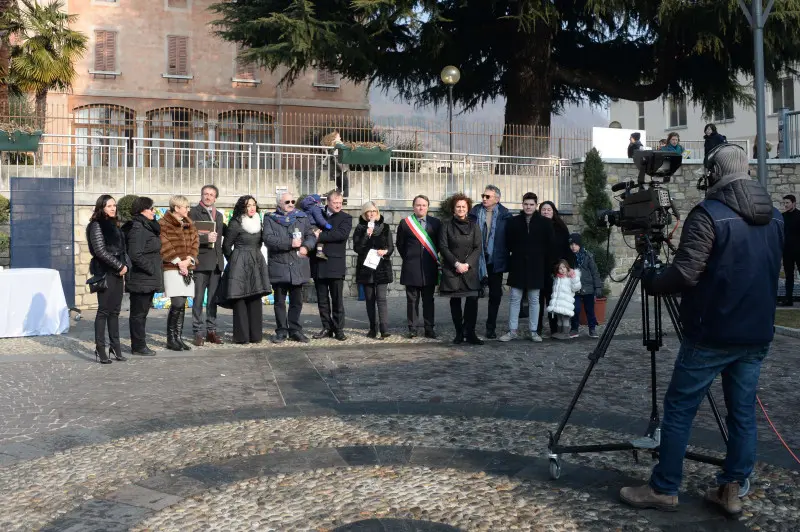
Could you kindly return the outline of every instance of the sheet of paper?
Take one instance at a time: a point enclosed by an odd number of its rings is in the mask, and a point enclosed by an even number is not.
[[[380,263],[381,259],[376,249],[371,249],[368,253],[363,264],[365,266],[372,269],[376,269]]]

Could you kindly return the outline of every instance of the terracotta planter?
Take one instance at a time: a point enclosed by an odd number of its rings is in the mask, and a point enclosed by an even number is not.
[[[595,301],[595,313],[598,324],[604,324],[605,320],[606,308],[607,302],[607,298],[597,298]],[[588,321],[585,312],[585,310],[582,306],[579,318],[579,323],[584,326],[588,325]]]

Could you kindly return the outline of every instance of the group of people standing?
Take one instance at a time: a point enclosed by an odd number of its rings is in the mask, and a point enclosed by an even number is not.
[[[434,300],[437,284],[441,296],[449,298],[456,343],[483,344],[476,332],[479,297],[489,295],[485,337],[495,340],[505,272],[511,289],[511,316],[506,341],[516,338],[523,295],[530,303],[529,324],[532,340],[541,342],[542,324],[558,272],[552,268],[560,261],[574,269],[577,255],[570,248],[570,235],[553,202],[539,203],[532,192],[523,197],[523,211],[516,217],[501,203],[500,189],[489,184],[477,206],[463,193],[452,196],[453,219],[443,222],[428,214],[430,200],[422,194],[413,199],[413,214],[399,222],[396,238],[373,201],[364,203],[354,231],[352,216],[343,211],[344,197],[338,190],[328,194],[321,224],[299,208],[290,192],[279,196],[275,210],[260,216],[257,200],[248,194],[238,198],[228,225],[216,207],[218,190],[213,184],[202,187],[200,202],[192,208],[187,197],[172,196],[167,213],[157,221],[152,198],[140,197],[133,202],[130,221],[120,226],[115,199],[107,194],[99,197],[87,229],[92,276],[104,278],[103,288],[98,291],[98,309],[95,324],[96,357],[102,364],[126,360],[120,347],[118,319],[124,290],[130,293],[130,336],[133,355],[154,356],[146,341],[146,320],[155,293],[164,291],[171,301],[167,321],[167,349],[179,351],[192,349],[182,338],[187,297],[194,297],[192,312],[193,345],[222,344],[216,322],[218,306],[233,309],[233,341],[240,344],[262,342],[263,296],[273,293],[276,329],[272,342],[309,342],[300,322],[304,286],[314,279],[322,330],[311,337],[345,340],[344,281],[347,271],[347,243],[352,232],[352,248],[357,255],[356,282],[363,287],[369,321],[368,338],[383,339],[389,337],[387,286],[394,281],[392,258],[396,251],[402,259],[400,283],[406,287],[408,337],[436,338]],[[550,333],[564,333],[551,311]],[[261,252],[262,244],[268,249],[268,261]]]

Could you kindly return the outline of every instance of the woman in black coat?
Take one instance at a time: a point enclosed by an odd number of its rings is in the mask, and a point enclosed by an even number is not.
[[[263,337],[262,326],[263,308],[262,297],[270,293],[270,286],[267,262],[261,252],[262,238],[262,226],[258,211],[258,204],[253,196],[245,195],[237,200],[223,243],[223,252],[228,262],[216,294],[218,306],[233,309],[233,332],[234,342],[240,344],[261,342]]]
[[[541,337],[543,328],[542,323],[546,308],[551,296],[553,280],[552,275],[553,267],[559,260],[566,260],[571,268],[575,268],[575,254],[571,251],[569,240],[570,233],[566,224],[560,216],[554,203],[550,201],[543,201],[539,207],[539,213],[553,224],[554,238],[550,256],[550,265],[545,271],[545,279],[539,299],[540,309],[537,332]],[[548,317],[551,332],[558,330],[557,318]]]
[[[394,245],[389,225],[385,223],[376,205],[370,200],[362,205],[362,213],[353,235],[353,248],[357,255],[356,282],[364,287],[367,311],[370,327],[367,337],[377,338],[376,317],[375,307],[377,303],[380,337],[381,341],[391,336],[388,332],[388,305],[387,300],[388,286],[393,280],[393,273],[391,261],[391,256],[394,251]],[[371,250],[376,250],[381,262],[374,269],[364,265],[365,260]]]
[[[119,317],[124,287],[124,277],[128,270],[128,260],[126,252],[124,235],[120,229],[116,215],[117,207],[115,199],[109,195],[102,195],[98,199],[86,231],[88,245],[91,256],[90,271],[93,278],[105,277],[106,288],[97,293],[98,307],[94,326],[95,332],[95,358],[102,364],[112,363],[106,352],[105,333],[107,326],[109,339],[109,354],[113,353],[116,359],[122,361],[128,360],[122,354],[119,335]]]
[[[718,145],[726,143],[727,141],[726,137],[718,132],[715,124],[709,123],[704,127],[704,161],[705,161],[709,153]]]
[[[442,277],[440,285],[440,296],[449,297],[451,313],[456,332],[453,343],[460,344],[465,340],[471,344],[480,345],[484,343],[475,333],[479,295],[481,288],[481,281],[479,273],[482,246],[481,233],[478,225],[469,219],[468,214],[472,206],[472,200],[462,193],[457,193],[452,198],[454,218],[444,223],[440,235],[439,248],[442,258]],[[462,310],[461,297],[467,298]]]
[[[126,237],[128,255],[131,261],[131,268],[126,277],[126,289],[130,294],[130,317],[129,321],[132,352],[134,355],[154,356],[155,352],[146,346],[146,319],[152,304],[154,293],[163,291],[163,276],[160,233],[161,227],[155,219],[154,201],[147,197],[137,197],[130,208],[134,218],[123,226],[122,230]]]

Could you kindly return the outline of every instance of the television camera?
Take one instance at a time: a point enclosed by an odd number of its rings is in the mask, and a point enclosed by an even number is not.
[[[603,210],[596,212],[599,224],[606,227],[616,226],[621,228],[623,235],[636,237],[636,250],[641,254],[648,245],[657,245],[666,242],[665,228],[672,222],[672,216],[681,219],[667,189],[661,186],[670,182],[671,176],[682,166],[682,158],[681,154],[659,151],[645,151],[641,150],[634,153],[633,161],[639,171],[638,180],[621,182],[612,186],[612,192],[622,192],[618,197],[620,201],[619,210]],[[653,178],[647,182],[646,176]]]

